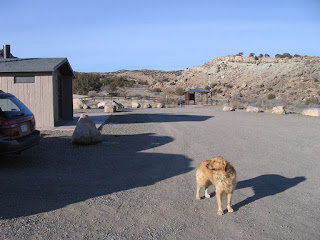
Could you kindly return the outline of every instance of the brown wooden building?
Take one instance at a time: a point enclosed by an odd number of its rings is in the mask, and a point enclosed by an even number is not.
[[[196,94],[199,93],[201,97],[199,101],[202,104],[204,104],[202,95],[206,94],[205,95],[206,100],[205,103],[208,104],[208,97],[210,98],[210,103],[212,103],[212,92],[213,91],[204,89],[199,88],[195,89],[192,89],[185,92],[185,102],[188,106],[192,101],[194,105],[198,104],[196,102]],[[209,96],[207,96],[208,92],[211,95]]]
[[[57,122],[61,120],[73,120],[72,87],[72,81],[75,76],[67,58],[5,58],[0,60],[0,90],[11,93],[21,100],[35,115],[36,123],[38,128],[49,128],[54,127]]]

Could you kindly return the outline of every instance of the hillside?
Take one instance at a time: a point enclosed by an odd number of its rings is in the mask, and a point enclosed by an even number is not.
[[[165,94],[175,92],[176,87],[180,87],[186,90],[196,88],[211,88],[214,92],[214,98],[240,103],[256,103],[256,105],[274,104],[278,103],[298,107],[308,105],[318,105],[320,97],[320,57],[295,57],[291,59],[287,58],[271,58],[271,57],[255,59],[251,57],[233,56],[226,56],[224,57],[218,57],[200,66],[195,66],[182,71],[173,71],[169,72],[150,70],[120,71],[112,73],[107,73],[107,75],[118,76],[123,76],[138,81],[147,81],[150,89],[160,88]]]

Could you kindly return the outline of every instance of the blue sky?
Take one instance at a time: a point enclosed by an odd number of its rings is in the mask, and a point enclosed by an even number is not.
[[[0,44],[10,44],[12,54],[20,58],[37,57],[67,57],[74,70],[84,72],[106,72],[124,69],[130,70],[141,69],[170,70],[181,70],[210,61],[215,57],[244,52],[244,56],[248,56],[252,52],[257,55],[268,53],[271,57],[278,53],[287,53],[314,56],[320,56],[320,0],[270,0],[266,1],[228,0],[199,0],[195,1],[183,0],[131,0],[92,0],[88,1],[82,0],[11,0],[1,1]]]

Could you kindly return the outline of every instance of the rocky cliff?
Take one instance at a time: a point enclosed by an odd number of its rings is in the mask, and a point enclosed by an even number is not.
[[[137,80],[147,81],[150,88],[160,88],[165,92],[173,92],[178,86],[184,89],[203,88],[214,90],[214,98],[240,102],[256,102],[258,105],[264,102],[270,102],[288,105],[315,105],[319,106],[320,94],[320,57],[314,57],[273,58],[269,57],[256,59],[252,57],[232,56],[227,56],[223,57],[218,57],[200,66],[195,66],[182,71],[175,71],[169,72],[148,70],[126,71],[121,71],[111,74],[115,74]]]

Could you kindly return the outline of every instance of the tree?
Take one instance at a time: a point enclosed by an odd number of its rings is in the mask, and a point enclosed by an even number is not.
[[[236,56],[243,56],[244,53],[242,52],[238,52],[240,53],[236,54]]]
[[[250,53],[249,57],[255,57],[255,53]]]
[[[88,94],[89,91],[99,91],[102,85],[102,84],[100,81],[100,75],[96,74],[88,73],[76,73],[76,77],[73,81],[73,93],[80,94]]]
[[[259,56],[259,58],[263,58],[263,54],[261,53]]]
[[[270,57],[270,55],[269,54],[265,54],[265,57]]]

